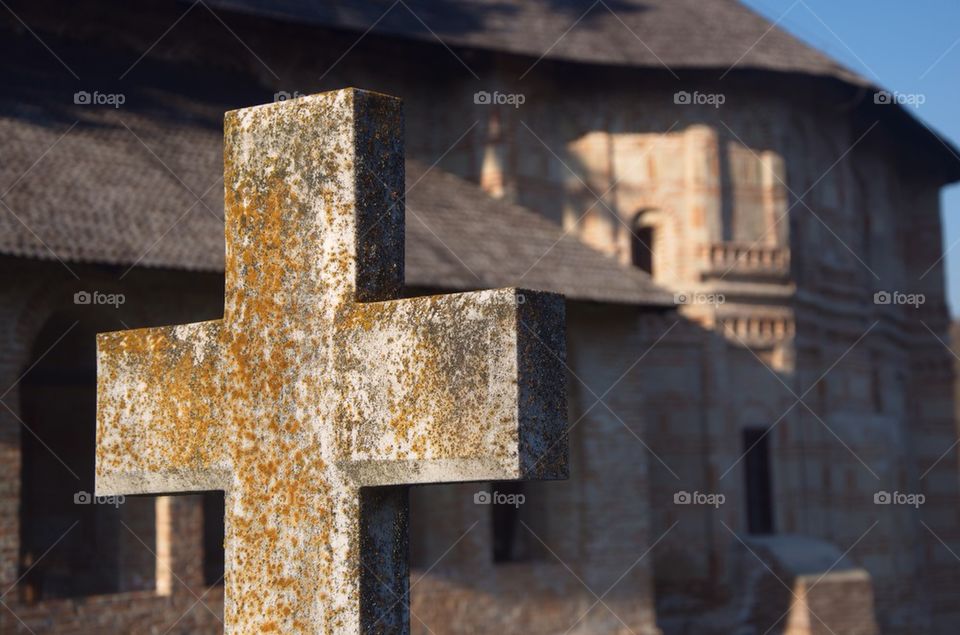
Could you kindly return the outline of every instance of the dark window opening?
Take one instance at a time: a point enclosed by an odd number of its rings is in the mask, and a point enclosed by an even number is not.
[[[203,497],[203,547],[204,553],[203,570],[205,583],[209,586],[222,585],[225,570],[224,566],[225,508],[224,492],[206,492]]]
[[[116,328],[112,323],[97,328],[63,315],[50,320],[38,335],[27,371],[19,385],[22,419],[21,436],[20,575],[24,576],[19,585],[22,600],[26,602],[155,588],[156,560],[152,553],[156,551],[155,501],[151,498],[132,498],[98,501],[93,498],[94,488],[96,384],[95,332]]]
[[[504,482],[502,483],[492,483],[490,488],[491,500],[491,510],[493,545],[493,560],[497,563],[516,561],[520,559],[520,549],[519,540],[521,531],[519,506],[504,502],[512,497],[523,495],[523,482]]]
[[[492,535],[492,554],[494,563],[526,562],[545,558],[545,548],[542,542],[549,539],[548,515],[545,508],[546,492],[538,484],[519,482],[498,482],[490,484]]]
[[[876,353],[871,353],[871,399],[874,412],[879,413],[883,412],[884,408],[884,402],[883,379],[881,371],[883,360],[880,355]]]
[[[747,521],[749,534],[770,534],[774,532],[774,523],[769,446],[769,436],[763,428],[750,428],[743,431],[744,457],[746,485]]]
[[[562,558],[573,558],[574,554],[564,553],[562,541],[552,534],[552,522],[556,515],[551,504],[557,494],[557,482],[518,482],[503,482],[429,485],[410,487],[409,548],[411,570],[442,572],[459,570],[475,556],[462,553],[443,555],[449,545],[454,544],[478,519],[486,526],[484,550],[480,556],[496,564],[527,563],[554,559],[546,545],[559,550]],[[569,520],[562,522],[568,527]]]
[[[654,228],[649,226],[643,226],[634,228],[632,237],[631,254],[633,265],[649,274],[653,275]]]

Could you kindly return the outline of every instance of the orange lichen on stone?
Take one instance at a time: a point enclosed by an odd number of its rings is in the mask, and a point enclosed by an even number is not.
[[[224,320],[189,325],[105,334],[99,338],[97,493],[147,493],[223,489],[226,495],[225,633],[405,633],[405,612],[395,599],[403,588],[405,496],[388,487],[413,483],[563,476],[565,462],[542,457],[564,454],[562,367],[552,356],[533,359],[523,319],[546,339],[563,330],[561,298],[509,289],[396,301],[403,282],[403,170],[400,102],[385,96],[347,90],[227,113],[225,129],[226,289]],[[551,339],[562,354],[562,339]],[[394,605],[382,615],[374,608]]]

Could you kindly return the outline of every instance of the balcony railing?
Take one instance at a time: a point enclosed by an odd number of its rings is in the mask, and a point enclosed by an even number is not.
[[[728,272],[734,274],[780,277],[787,276],[790,270],[790,251],[788,247],[757,245],[742,243],[723,242],[701,245],[699,254],[707,275],[723,275]]]

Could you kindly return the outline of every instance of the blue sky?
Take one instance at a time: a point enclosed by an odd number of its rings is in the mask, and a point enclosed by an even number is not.
[[[915,111],[927,124],[959,145],[960,139],[960,0],[742,0],[746,5],[808,43],[813,45],[884,88],[908,94],[922,94],[926,101]],[[948,297],[953,316],[960,314],[960,185],[953,185],[943,190],[944,250],[948,250],[946,257]]]

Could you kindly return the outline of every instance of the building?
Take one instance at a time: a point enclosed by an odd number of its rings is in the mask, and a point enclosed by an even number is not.
[[[93,332],[216,318],[222,308],[221,116],[228,109],[351,84],[397,94],[407,102],[409,294],[515,285],[559,291],[568,295],[572,479],[564,483],[470,485],[420,488],[412,492],[413,632],[634,633],[953,633],[956,629],[960,542],[952,357],[943,345],[948,326],[940,261],[939,188],[960,178],[950,145],[868,83],[730,0],[585,3],[374,3],[144,2],[135,11],[106,0],[72,5],[45,1],[13,4],[3,19],[0,143],[3,375],[0,513],[0,581],[5,589],[2,632],[216,632],[222,597],[217,495],[131,500],[120,506],[75,504],[73,495],[93,486]],[[475,505],[474,493],[489,489],[525,497],[520,507]]]

